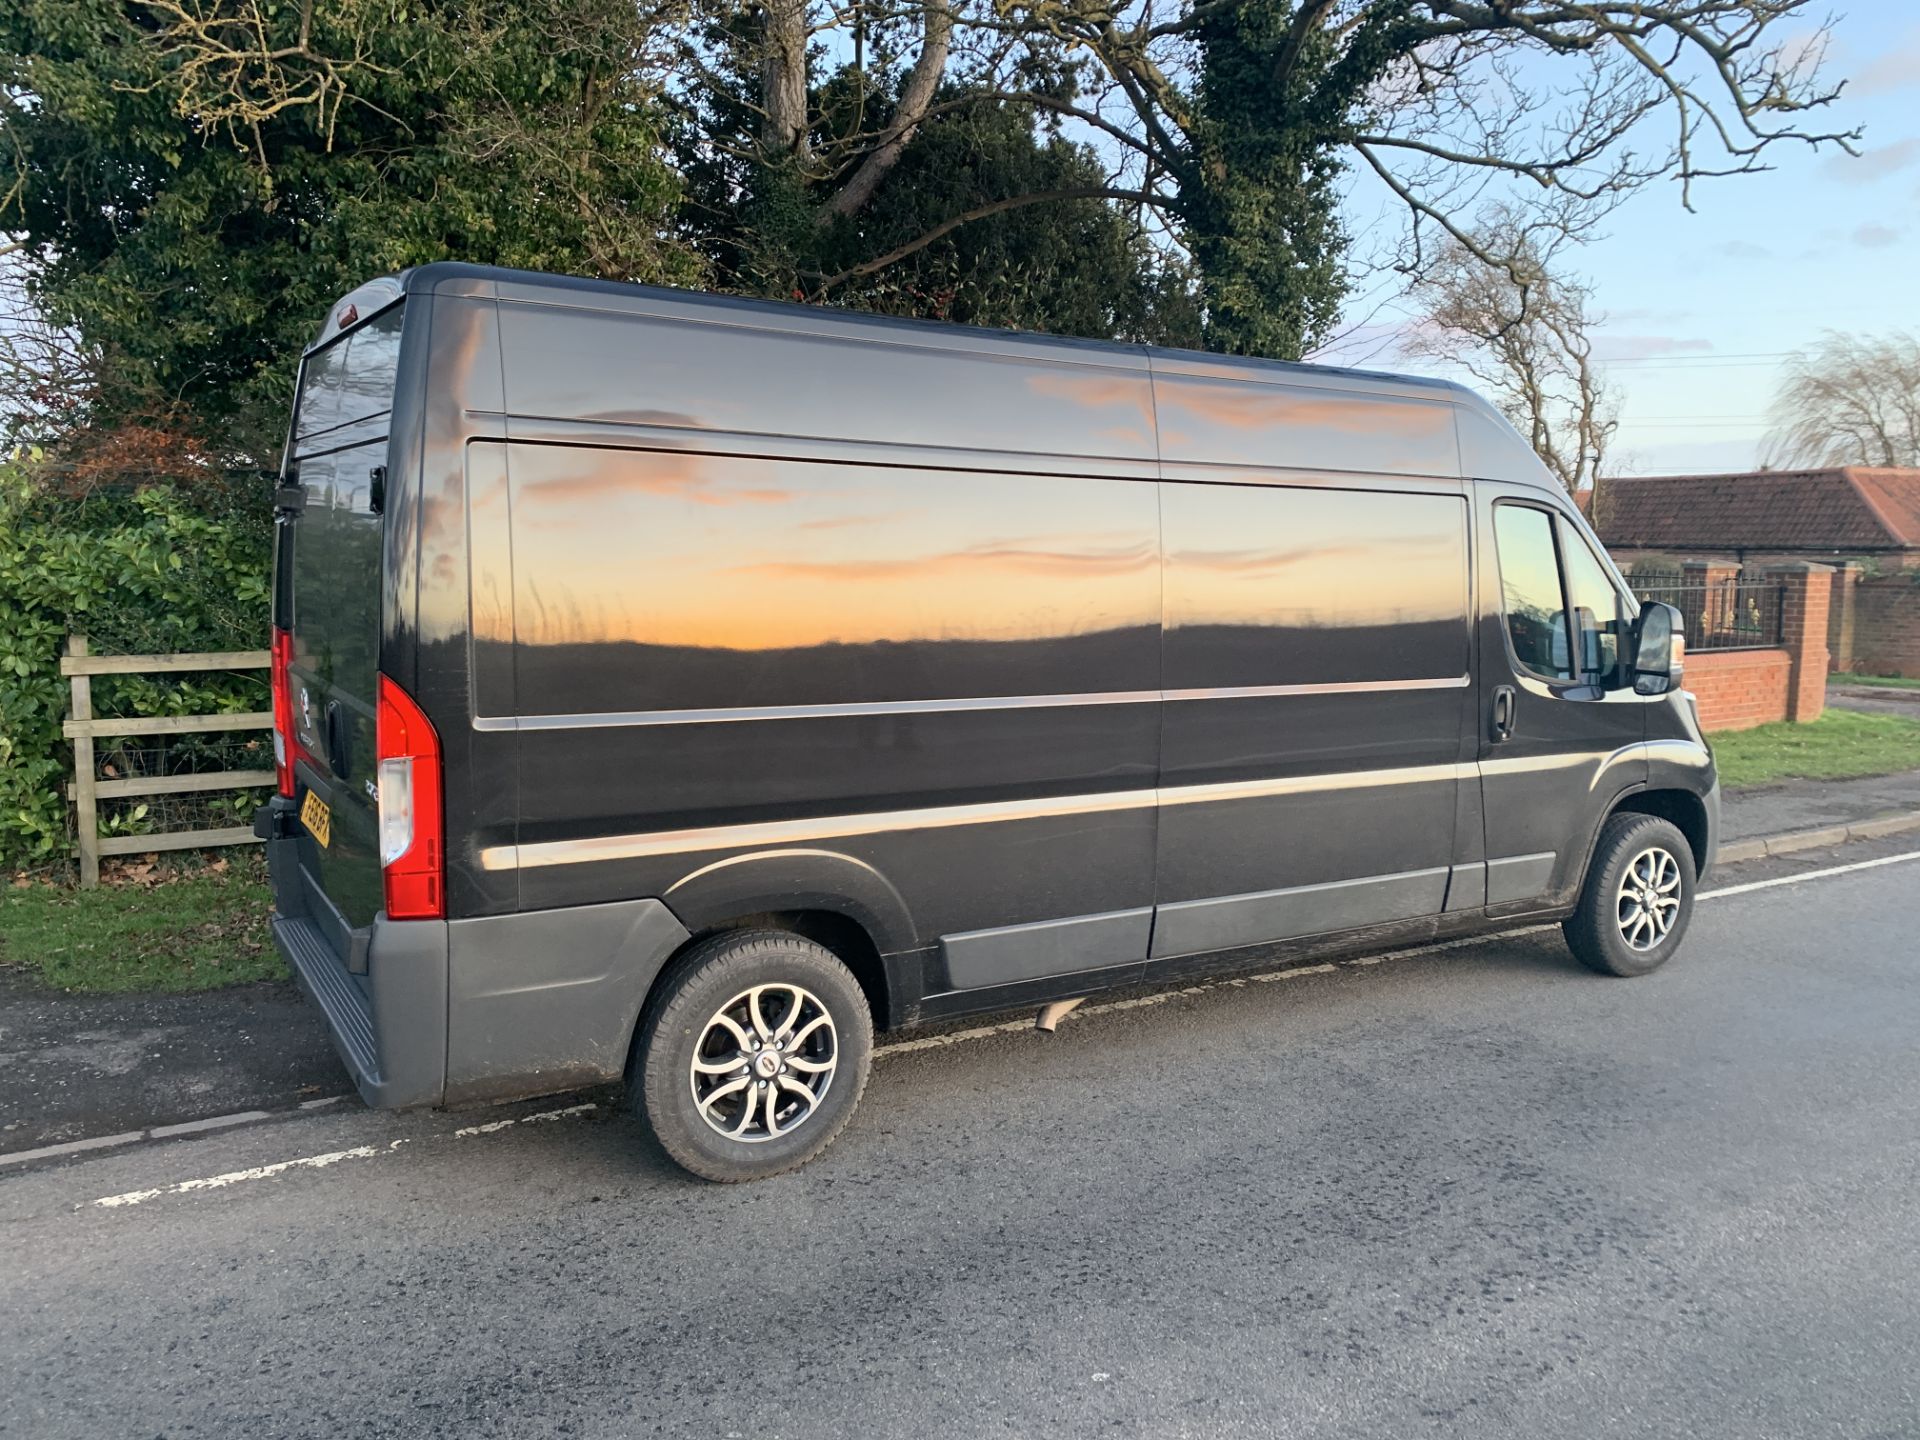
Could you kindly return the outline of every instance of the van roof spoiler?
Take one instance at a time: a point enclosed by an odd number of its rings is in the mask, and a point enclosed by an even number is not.
[[[401,299],[404,293],[404,274],[377,277],[356,288],[331,306],[316,337],[308,347],[308,353],[330,342],[343,332],[369,319]]]

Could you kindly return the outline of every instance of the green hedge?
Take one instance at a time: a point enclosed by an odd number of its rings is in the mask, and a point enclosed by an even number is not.
[[[39,866],[71,853],[65,785],[71,776],[71,749],[61,734],[69,697],[58,664],[67,633],[85,632],[95,654],[266,648],[271,555],[271,508],[266,482],[257,476],[215,477],[74,498],[47,483],[39,454],[21,452],[0,462],[0,864]],[[183,677],[99,677],[93,687],[95,714],[165,715],[266,709],[263,673]],[[145,807],[115,809],[106,819],[111,830],[140,829]],[[144,763],[136,758],[117,767],[125,774]]]

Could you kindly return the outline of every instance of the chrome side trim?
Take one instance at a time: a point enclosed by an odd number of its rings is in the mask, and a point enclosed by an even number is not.
[[[1142,790],[762,822],[488,848],[481,851],[481,866],[488,871],[638,858],[762,845],[781,845],[915,828],[932,828],[1147,808],[1157,804],[1155,790]]]
[[[1469,777],[1476,773],[1471,762],[1454,764],[1266,779],[829,816],[492,847],[480,851],[482,869],[500,871],[761,846],[780,846],[908,829],[936,828],[1132,810],[1165,805],[1202,803],[1411,783],[1427,783]]]
[[[1371,693],[1460,689],[1470,685],[1470,675],[1452,677],[1382,681],[1163,690],[1159,695],[1163,700],[1177,701]]]
[[[844,718],[951,712],[1151,703],[1161,698],[1161,691],[1136,691],[933,700],[727,707],[723,708],[475,718],[476,731],[535,731],[663,726],[817,718]]]
[[[1393,785],[1429,783],[1472,777],[1476,772],[1471,762],[1438,765],[1328,773],[1200,784],[1166,788],[1159,791],[1159,803],[1164,806],[1202,804],[1319,792],[1383,787]]]
[[[1163,690],[1140,690],[918,700],[728,707],[600,713],[475,717],[472,728],[481,732],[532,731],[638,727],[801,719],[837,718],[1155,703],[1232,699],[1458,689],[1470,684],[1468,675],[1433,679]]]

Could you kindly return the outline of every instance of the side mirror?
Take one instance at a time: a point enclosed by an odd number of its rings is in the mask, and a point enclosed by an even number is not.
[[[1633,685],[1636,695],[1658,695],[1676,689],[1683,675],[1684,641],[1684,618],[1674,606],[1656,601],[1646,601],[1635,626]]]

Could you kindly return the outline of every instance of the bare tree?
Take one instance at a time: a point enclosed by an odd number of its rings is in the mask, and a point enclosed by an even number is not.
[[[93,388],[93,360],[75,334],[50,320],[29,294],[26,258],[13,244],[0,244],[0,455],[17,445],[42,442],[83,407]]]
[[[1220,86],[1207,67],[1223,46],[1238,46],[1267,102],[1251,107],[1294,136],[1274,148],[1303,156],[1318,151],[1379,182],[1407,219],[1401,245],[1387,263],[1416,276],[1436,257],[1435,239],[1497,266],[1508,258],[1485,249],[1470,220],[1487,203],[1502,203],[1545,235],[1584,237],[1625,197],[1656,179],[1676,179],[1685,205],[1697,180],[1768,169],[1780,143],[1853,149],[1859,131],[1807,123],[1840,92],[1820,75],[1827,33],[1808,0],[1294,0],[1277,22],[1219,0],[840,0],[763,0],[758,7],[765,136],[804,151],[794,104],[816,77],[789,73],[848,47],[838,38],[810,47],[798,38],[919,30],[920,48],[885,127],[841,135],[809,159],[830,213],[851,214],[869,199],[910,130],[943,105],[970,101],[941,95],[942,78],[999,103],[1020,103],[1094,141],[1111,160],[1109,183],[1063,195],[1042,191],[948,219],[917,242],[926,245],[958,225],[1014,205],[1093,196],[1125,204],[1177,239],[1239,203],[1218,193],[1249,139],[1218,119]],[[909,245],[818,281],[818,294],[904,257]],[[705,0],[722,12],[739,0]]]
[[[1764,454],[1764,463],[1772,468],[1848,465],[1920,467],[1920,340],[1910,333],[1894,332],[1878,338],[1827,333],[1818,345],[1790,356],[1772,405],[1774,427]]]
[[[825,232],[868,209],[919,126],[951,107],[1014,105],[1096,147],[1108,169],[1099,182],[962,203],[905,244],[892,235],[864,259],[835,254],[797,276],[817,300],[907,258],[959,227],[1019,206],[1098,199],[1124,207],[1147,232],[1185,251],[1203,282],[1209,334],[1220,346],[1296,354],[1322,339],[1337,315],[1348,253],[1335,180],[1348,173],[1372,184],[1403,221],[1378,261],[1416,277],[1455,247],[1495,267],[1513,258],[1488,250],[1472,219],[1493,203],[1523,218],[1523,237],[1587,237],[1615,205],[1655,180],[1676,180],[1684,204],[1700,179],[1769,169],[1779,146],[1854,148],[1860,131],[1820,121],[1841,90],[1821,74],[1827,30],[1816,0],[1062,0],[640,0],[645,17],[683,40],[662,81],[684,100],[705,88],[753,114],[750,134],[732,121],[698,138],[705,151],[791,172]],[[326,125],[344,103],[363,101],[383,74],[371,44],[402,0],[301,0],[296,11],[261,0],[137,0],[181,115],[258,150],[261,123],[301,108]],[[887,102],[866,116],[869,71]],[[297,29],[268,21],[298,13]]]
[[[1600,318],[1589,313],[1590,287],[1553,269],[1540,245],[1528,237],[1524,223],[1503,215],[1474,233],[1472,247],[1462,243],[1444,247],[1413,291],[1422,307],[1404,349],[1410,354],[1445,360],[1463,367],[1489,395],[1571,494],[1595,485],[1618,422],[1618,400],[1594,365],[1590,332]],[[1491,264],[1482,254],[1501,257]]]

